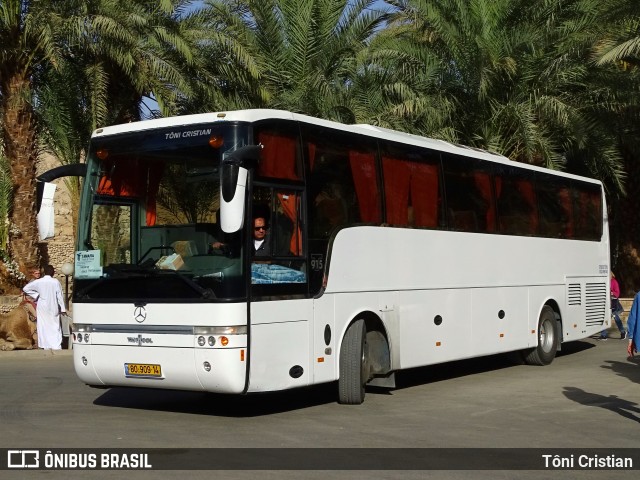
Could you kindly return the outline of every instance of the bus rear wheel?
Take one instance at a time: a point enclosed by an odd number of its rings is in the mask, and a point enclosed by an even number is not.
[[[358,319],[349,326],[346,332],[341,345],[339,363],[340,361],[338,386],[339,392],[339,403],[344,404],[362,404],[365,397],[365,385],[368,380],[369,375],[368,362],[368,345],[366,339],[366,329],[364,319]]]
[[[551,363],[555,357],[557,349],[557,337],[556,320],[554,312],[552,308],[548,306],[544,306],[541,312],[538,327],[538,343],[537,347],[525,353],[524,359],[527,364],[532,365],[547,365]]]

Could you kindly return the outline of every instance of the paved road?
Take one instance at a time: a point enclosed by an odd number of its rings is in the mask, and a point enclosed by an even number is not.
[[[0,407],[1,423],[0,448],[90,448],[315,447],[457,447],[610,448],[613,454],[617,447],[640,448],[639,360],[626,360],[626,341],[611,339],[604,343],[591,339],[566,345],[550,367],[518,366],[505,356],[495,356],[400,372],[398,390],[369,390],[362,406],[341,406],[335,402],[335,385],[286,392],[242,397],[229,397],[199,393],[138,389],[96,390],[83,385],[74,375],[70,352],[0,352]],[[449,471],[429,473],[432,478],[613,478],[623,472],[477,472]],[[425,472],[340,472],[340,478],[375,478],[425,478]],[[260,478],[335,478],[337,473],[313,472],[260,472]],[[256,478],[256,472],[230,472],[226,478]],[[92,478],[120,478],[112,472],[89,472]],[[135,472],[136,478],[157,478],[159,472]],[[68,473],[48,471],[49,477],[66,478]],[[205,472],[189,472],[189,477],[206,478]],[[21,478],[31,478],[41,472],[27,472]]]

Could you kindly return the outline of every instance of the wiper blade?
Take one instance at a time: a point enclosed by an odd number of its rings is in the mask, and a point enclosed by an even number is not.
[[[93,283],[89,285],[80,291],[75,295],[79,298],[84,298],[89,292],[93,290],[100,285],[105,282],[106,278],[102,277],[98,279]]]
[[[203,288],[191,279],[174,270],[163,270],[152,267],[144,268],[144,265],[128,265],[109,266],[104,269],[105,276],[98,279],[93,283],[78,292],[77,296],[81,298],[85,296],[91,291],[108,281],[120,280],[134,278],[148,278],[163,275],[167,276],[172,275],[178,278],[195,291],[204,299],[209,299],[216,298],[215,293],[209,288]]]
[[[127,265],[110,266],[104,268],[104,276],[100,277],[93,283],[78,292],[77,295],[80,298],[86,297],[88,293],[104,283],[108,281],[113,280],[139,277],[140,278],[148,277],[154,274],[153,269],[146,268],[140,268],[144,266],[134,266],[126,264]]]
[[[207,299],[216,298],[214,292],[209,288],[204,288],[199,285],[191,279],[187,277],[182,275],[176,271],[172,270],[168,270],[175,273],[175,275],[183,281],[194,290],[200,294],[202,298]]]

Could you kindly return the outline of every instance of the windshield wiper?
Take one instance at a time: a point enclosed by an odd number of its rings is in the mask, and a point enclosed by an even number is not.
[[[162,275],[174,275],[199,294],[201,298],[208,299],[216,298],[215,293],[209,288],[203,288],[191,279],[174,270],[163,270],[155,268],[152,263],[146,269],[144,264],[138,265],[131,265],[127,264],[123,265],[105,267],[104,272],[106,276],[101,277],[94,282],[78,292],[77,296],[81,298],[93,290],[107,281],[135,278],[143,278],[156,277]]]
[[[204,288],[199,285],[191,279],[187,277],[182,275],[176,271],[172,270],[168,270],[173,272],[190,287],[197,292],[203,297],[201,298],[207,299],[216,298],[214,292],[209,288]]]
[[[132,278],[137,277],[142,278],[151,276],[153,274],[153,270],[143,265],[136,266],[127,264],[123,264],[121,265],[112,265],[104,268],[104,272],[105,276],[99,278],[93,283],[78,292],[77,297],[81,298],[85,297],[88,293],[107,281],[119,279]]]

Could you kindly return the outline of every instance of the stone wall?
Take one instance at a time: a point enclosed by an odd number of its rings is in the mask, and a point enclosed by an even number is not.
[[[73,210],[73,204],[64,177],[52,181],[56,186],[56,190],[54,198],[55,225],[54,236],[45,240],[40,243],[43,264],[51,264],[54,268],[56,272],[56,277],[60,280],[64,293],[65,283],[65,278],[61,272],[61,268],[64,263],[74,263],[75,243],[75,230]],[[60,166],[60,164],[56,158],[50,155],[43,155],[40,160],[36,170],[38,175],[52,168]],[[71,290],[71,282],[69,282],[69,287]]]

